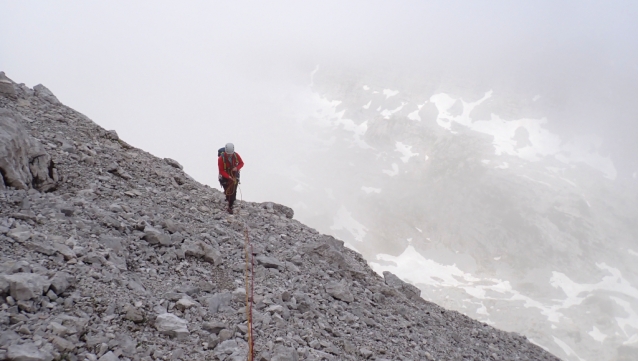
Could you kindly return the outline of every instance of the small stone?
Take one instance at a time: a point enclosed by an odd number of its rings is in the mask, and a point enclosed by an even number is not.
[[[232,338],[234,334],[234,332],[228,329],[221,329],[223,330],[219,331],[219,338],[220,342],[223,342]]]
[[[51,342],[56,348],[57,349],[62,352],[67,352],[71,351],[75,349],[75,345],[69,341],[65,339],[58,336],[52,336],[51,341],[50,339]]]
[[[144,320],[144,313],[140,309],[130,305],[125,306],[125,313],[126,311],[124,318],[131,321],[135,323],[142,323]]]
[[[370,358],[373,354],[373,352],[369,349],[365,347],[361,347],[363,348],[360,348],[360,352],[361,356],[362,356],[366,359]]]
[[[100,357],[98,361],[117,361],[121,359],[112,352],[114,351],[109,351]]]
[[[264,256],[265,255],[260,255],[255,258],[258,264],[262,265],[267,268],[284,268],[284,264],[280,261],[272,257]]]
[[[217,334],[222,330],[226,328],[226,324],[222,322],[218,321],[212,321],[210,322],[206,322],[201,325],[203,329],[216,335]]]

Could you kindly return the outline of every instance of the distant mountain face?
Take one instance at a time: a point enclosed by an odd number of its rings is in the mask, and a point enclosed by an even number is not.
[[[290,203],[301,220],[343,239],[366,257],[377,273],[388,269],[420,287],[424,297],[502,328],[523,333],[543,347],[568,360],[613,360],[632,353],[638,342],[638,196],[636,182],[618,178],[614,162],[601,151],[602,140],[593,135],[560,136],[550,131],[551,119],[544,118],[543,112],[556,105],[542,94],[504,94],[486,87],[395,79],[378,80],[373,77],[332,70],[318,70],[313,75],[308,111],[300,117],[299,129],[304,133],[305,145],[289,159],[296,169],[287,175]]]

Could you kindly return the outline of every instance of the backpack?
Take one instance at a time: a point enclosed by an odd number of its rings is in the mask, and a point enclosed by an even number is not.
[[[226,152],[225,151],[225,147],[221,147],[223,148],[219,148],[218,151],[218,157],[220,157],[222,153]]]

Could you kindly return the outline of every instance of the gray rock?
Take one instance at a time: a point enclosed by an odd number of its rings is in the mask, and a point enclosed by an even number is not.
[[[398,278],[397,276],[388,271],[384,271],[383,274],[385,282],[387,285],[396,289],[403,293],[405,296],[411,299],[420,299],[421,290],[415,286],[407,283]]]
[[[0,109],[0,179],[0,186],[3,190],[7,186],[19,189],[28,189],[33,188],[44,192],[54,190],[57,186],[57,171],[51,158],[42,145],[25,131],[14,112],[4,109]]]
[[[178,162],[177,161],[170,158],[164,158],[164,161],[169,165],[175,168],[182,170],[183,168],[183,166]]]
[[[43,99],[52,104],[57,105],[61,104],[59,101],[51,91],[43,85],[41,84],[37,84],[39,85],[34,86],[35,95]]]
[[[50,283],[46,278],[38,274],[32,273],[15,273],[17,274],[0,276],[5,278],[10,283],[10,294],[16,301],[27,300],[38,298],[44,294],[48,290]]]
[[[210,334],[207,341],[208,343],[208,348],[210,349],[214,349],[219,343],[219,337],[215,334]]]
[[[336,299],[338,299],[346,302],[350,302],[354,301],[354,297],[347,287],[343,282],[333,282],[326,284],[325,289],[328,294]]]
[[[16,90],[13,83],[10,79],[5,76],[4,72],[0,72],[0,95],[3,95],[10,98],[15,99],[17,98],[17,95]]]
[[[274,349],[272,354],[271,361],[298,361],[299,359],[298,353],[295,349],[278,344]]]
[[[238,349],[238,345],[236,341],[237,340],[227,340],[220,342],[215,349],[216,353],[224,354],[228,354],[229,355],[233,353]]]
[[[113,250],[116,252],[121,252],[123,249],[122,242],[121,238],[107,235],[102,235],[99,239],[101,244],[105,245],[104,246]]]
[[[135,323],[142,323],[144,320],[144,313],[139,309],[131,305],[127,305],[124,310],[125,312],[124,318],[131,321]]]
[[[273,257],[269,257],[264,255],[260,255],[255,258],[258,264],[262,265],[267,268],[279,268],[283,269],[284,267],[284,263],[280,261]]]
[[[98,361],[117,361],[121,359],[112,352],[113,351],[108,351],[108,352],[101,356]]]
[[[68,260],[76,258],[75,252],[70,248],[66,245],[61,243],[56,242],[52,242],[52,247],[64,257],[64,259],[68,261]]]
[[[221,343],[225,342],[225,341],[230,339],[233,337],[234,333],[232,330],[228,329],[221,329],[218,335]]]
[[[155,322],[155,326],[158,331],[163,334],[167,335],[171,337],[175,337],[179,340],[185,339],[189,334],[188,327],[188,322],[171,313],[165,313],[157,316]]]
[[[204,322],[201,327],[205,330],[214,334],[218,334],[221,330],[227,327],[225,323],[218,321],[212,321],[208,322]]]
[[[232,299],[232,293],[228,292],[218,293],[212,296],[208,300],[208,304],[209,312],[214,313],[212,314],[219,312],[220,308],[224,307],[229,305]]]
[[[42,242],[31,242],[27,244],[27,248],[30,250],[41,253],[47,255],[52,255],[56,253],[57,253],[57,251],[52,245]]]
[[[105,134],[106,138],[109,139],[116,141],[120,140],[118,133],[114,130],[107,130]]]
[[[33,234],[30,230],[18,228],[15,228],[7,233],[7,236],[15,241],[22,243],[23,243],[30,239],[33,235]]]
[[[67,353],[75,349],[75,345],[71,342],[61,337],[57,336],[53,336],[50,340],[51,342],[57,350],[63,353]]]
[[[21,345],[12,345],[8,347],[7,352],[7,356],[8,360],[13,361],[49,361],[53,360],[53,356],[48,352],[44,350],[40,350],[39,347],[32,343],[26,343]]]
[[[144,239],[150,244],[160,244],[166,246],[171,245],[171,236],[164,234],[160,231],[152,227],[148,226],[144,230],[145,234]]]
[[[9,294],[10,286],[10,282],[4,277],[0,276],[0,295],[4,296],[5,295]]]

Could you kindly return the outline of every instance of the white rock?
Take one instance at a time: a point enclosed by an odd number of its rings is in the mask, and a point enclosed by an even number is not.
[[[155,322],[155,326],[158,331],[163,334],[180,339],[180,340],[186,338],[189,334],[188,327],[187,329],[188,322],[171,313],[165,313],[157,316]]]
[[[6,275],[2,276],[10,283],[10,295],[17,301],[23,301],[37,298],[43,295],[43,293],[47,291],[50,285],[49,281],[41,275],[33,273],[18,273],[11,275]]]

